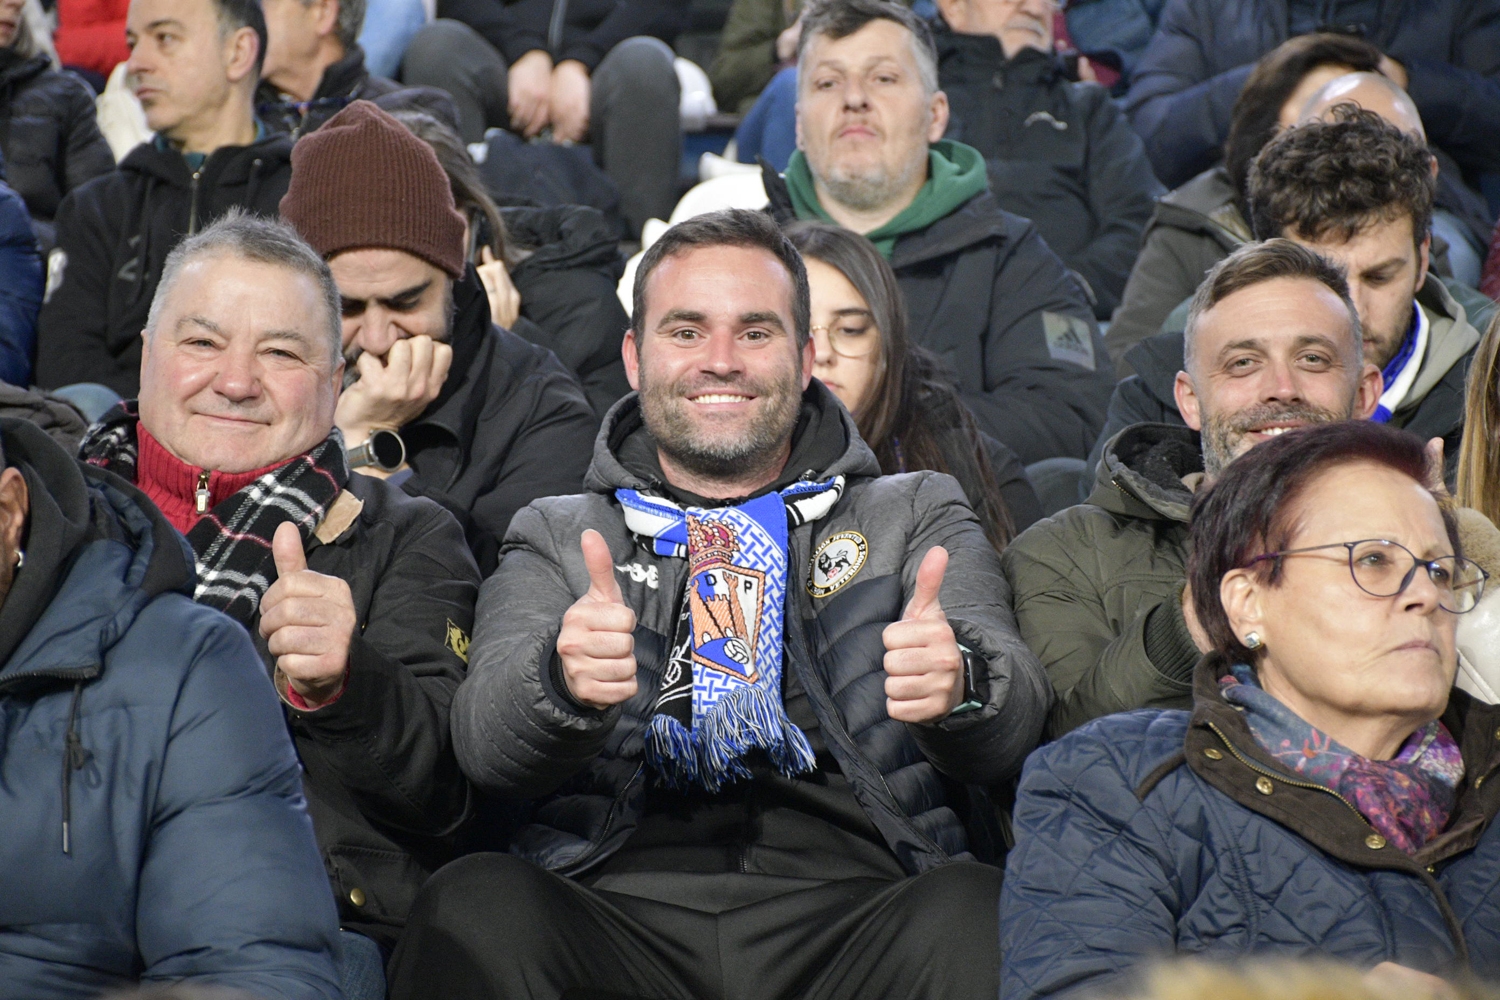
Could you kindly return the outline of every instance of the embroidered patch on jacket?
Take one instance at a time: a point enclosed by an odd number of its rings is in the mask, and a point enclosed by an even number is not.
[[[818,598],[828,597],[843,587],[860,571],[868,558],[868,547],[865,537],[856,531],[839,532],[825,540],[814,553],[810,561],[807,589],[812,596]]]
[[[1089,324],[1083,318],[1044,310],[1042,314],[1045,337],[1051,357],[1055,360],[1070,362],[1091,370],[1095,370],[1095,357]]]
[[[446,632],[444,645],[457,655],[460,659],[467,663],[470,644],[470,636],[449,618],[446,623]]]

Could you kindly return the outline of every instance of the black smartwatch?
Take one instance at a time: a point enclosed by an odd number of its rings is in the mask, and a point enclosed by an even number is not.
[[[966,713],[983,707],[988,697],[988,684],[987,665],[985,659],[979,654],[959,643],[964,669],[964,685],[963,700],[950,712],[950,716]]]
[[[346,455],[349,467],[353,469],[372,467],[391,474],[401,468],[406,459],[406,449],[403,440],[396,431],[387,429],[375,429],[365,442],[347,450]]]

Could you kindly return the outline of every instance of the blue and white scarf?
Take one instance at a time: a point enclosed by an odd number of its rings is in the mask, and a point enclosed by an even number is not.
[[[689,572],[673,645],[645,741],[645,758],[667,786],[681,789],[694,783],[714,793],[724,784],[752,775],[742,758],[756,747],[786,776],[812,770],[816,758],[806,736],[786,716],[782,700],[784,602],[787,594],[789,529],[825,516],[839,500],[845,483],[842,475],[822,482],[801,481],[736,506],[710,509],[687,507],[630,489],[615,490],[629,530],[651,543],[655,555],[689,560]]]
[[[1415,314],[1412,327],[1399,350],[1382,371],[1383,391],[1376,409],[1370,420],[1382,423],[1389,422],[1412,389],[1424,358],[1430,334],[1429,321],[1420,306],[1414,303],[1413,308]]]

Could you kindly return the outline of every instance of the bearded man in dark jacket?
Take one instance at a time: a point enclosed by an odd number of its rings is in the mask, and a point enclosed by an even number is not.
[[[948,122],[948,101],[938,85],[936,50],[928,26],[903,5],[885,0],[826,0],[804,14],[799,61],[798,132],[801,149],[791,157],[784,179],[767,169],[764,177],[773,212],[780,218],[819,218],[865,235],[889,259],[904,295],[912,338],[944,359],[982,430],[1008,446],[1027,464],[1054,457],[1085,457],[1102,422],[1114,378],[1084,287],[1052,252],[1031,222],[1002,210],[989,188],[983,156],[969,145],[941,138]]]
[[[266,44],[266,27],[258,0],[134,0],[126,27],[133,46],[128,70],[155,137],[131,151],[117,168],[68,194],[57,213],[57,244],[48,257],[47,291],[39,324],[36,382],[49,389],[84,382],[103,384],[126,398],[135,395],[139,382],[142,331],[166,257],[181,238],[196,232],[234,207],[272,216],[289,180],[291,141],[268,132],[253,114],[253,94]]]
[[[585,470],[597,421],[576,379],[551,352],[493,324],[488,299],[466,257],[466,224],[455,208],[449,181],[432,150],[399,122],[370,103],[359,100],[297,144],[293,182],[281,207],[283,217],[329,261],[343,305],[343,352],[352,377],[340,397],[336,421],[350,447],[353,464],[370,475],[389,477],[409,493],[436,498],[458,517],[485,575],[493,568],[500,543],[514,513],[536,498],[577,491]]]
[[[393,965],[393,997],[557,996],[575,988],[654,996],[737,996],[751,982],[756,997],[986,996],[998,989],[995,908],[999,872],[978,864],[964,822],[966,786],[1009,780],[1036,739],[1050,695],[1035,661],[1015,633],[994,553],[952,478],[928,472],[884,478],[845,409],[813,378],[807,278],[798,253],[763,213],[726,210],[678,224],[649,250],[636,276],[633,326],[623,350],[634,393],[612,408],[598,440],[585,494],[538,501],[515,518],[500,568],[486,585],[471,674],[454,706],[454,736],[466,774],[492,794],[534,801],[510,855],[476,855],[444,869],[425,888]]]
[[[407,495],[379,479],[350,473],[333,416],[343,371],[337,289],[322,259],[286,226],[254,217],[232,216],[189,238],[169,257],[146,330],[140,399],[120,405],[96,424],[81,448],[86,459],[132,480],[186,536],[197,563],[196,601],[221,609],[248,628],[281,697],[302,765],[310,812],[345,934],[345,995],[373,995],[350,981],[352,968],[380,971],[379,947],[391,947],[422,879],[448,858],[470,804],[468,788],[453,755],[448,732],[449,702],[462,677],[479,577],[456,522],[436,503]]]
[[[986,158],[991,189],[1002,209],[1031,220],[1050,247],[1084,284],[1098,320],[1108,320],[1119,303],[1156,197],[1163,193],[1139,138],[1102,86],[1070,80],[1054,47],[1053,18],[1057,5],[1048,0],[941,0],[942,21],[935,26],[939,81],[951,107],[946,137],[976,147]]]

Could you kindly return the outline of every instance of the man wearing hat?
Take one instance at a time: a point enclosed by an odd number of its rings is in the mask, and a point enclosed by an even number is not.
[[[576,378],[550,352],[492,324],[486,295],[466,255],[470,233],[454,203],[448,179],[432,150],[395,119],[367,101],[356,101],[294,147],[292,184],[281,203],[281,214],[328,262],[342,298],[345,383],[335,415],[355,471],[392,479],[410,494],[431,496],[459,517],[482,572],[493,570],[500,542],[514,513],[539,497],[578,492],[591,454],[596,421]]]

